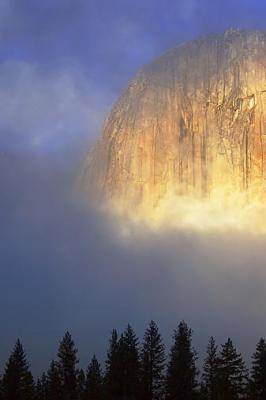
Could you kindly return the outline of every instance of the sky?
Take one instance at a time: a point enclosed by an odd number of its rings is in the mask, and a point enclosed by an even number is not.
[[[18,335],[25,346],[35,375],[48,367],[49,362],[56,354],[57,344],[67,329],[72,333],[79,349],[81,363],[84,367],[95,352],[103,362],[110,331],[116,326],[121,332],[130,321],[141,338],[149,320],[156,319],[168,347],[173,330],[181,319],[185,319],[193,329],[195,347],[202,352],[210,335],[214,335],[220,344],[230,335],[248,359],[260,336],[266,335],[266,321],[264,313],[266,277],[264,247],[264,237],[252,235],[247,232],[224,234],[201,234],[185,231],[148,232],[144,229],[132,233],[129,241],[114,220],[87,210],[77,194],[74,185],[79,165],[92,143],[99,137],[104,120],[118,96],[138,69],[155,58],[167,49],[194,38],[232,28],[253,29],[265,29],[266,4],[259,0],[161,0],[12,0],[0,0],[0,256],[0,371]]]

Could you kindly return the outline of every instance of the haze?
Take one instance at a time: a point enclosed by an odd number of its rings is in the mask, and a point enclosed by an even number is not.
[[[265,6],[259,1],[145,1],[63,1],[0,0],[0,34],[1,48],[0,81],[0,211],[1,229],[0,249],[1,259],[0,278],[1,330],[0,362],[2,366],[18,335],[25,345],[33,370],[37,374],[44,370],[55,353],[59,340],[67,329],[71,331],[79,349],[83,365],[95,353],[103,359],[110,332],[113,326],[121,330],[130,322],[140,336],[150,319],[156,320],[165,339],[169,340],[172,330],[182,318],[195,330],[194,346],[203,349],[210,335],[215,335],[219,344],[229,335],[236,340],[245,356],[249,357],[258,338],[265,333],[266,325],[264,314],[266,275],[265,268],[265,237],[244,231],[239,233],[198,233],[177,230],[152,232],[145,229],[122,227],[115,220],[88,210],[76,192],[74,183],[79,166],[89,147],[99,135],[103,121],[113,102],[136,70],[168,48],[201,35],[222,31],[231,27],[254,29],[265,29]]]

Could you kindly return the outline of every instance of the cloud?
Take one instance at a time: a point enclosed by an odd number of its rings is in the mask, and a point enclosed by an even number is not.
[[[183,317],[195,331],[194,340],[196,348],[203,349],[210,335],[215,335],[220,343],[230,334],[248,358],[254,348],[255,342],[266,330],[264,311],[266,278],[265,273],[265,238],[244,232],[236,234],[229,233],[198,234],[190,230],[149,232],[141,228],[128,238],[120,238],[124,228],[116,221],[87,210],[72,191],[73,173],[68,164],[70,152],[77,146],[85,153],[89,141],[98,136],[101,124],[116,95],[136,69],[168,47],[202,34],[235,26],[244,27],[265,26],[265,5],[260,1],[179,1],[173,0],[166,2],[119,0],[72,1],[0,0],[0,29],[1,51],[0,78],[0,149],[19,153],[20,157],[0,156],[0,212],[1,230],[0,311],[2,319],[0,358],[2,366],[17,336],[21,337],[26,346],[34,372],[40,373],[56,353],[57,342],[67,328],[71,330],[79,348],[83,366],[94,352],[103,360],[109,334],[113,326],[122,329],[130,321],[141,336],[150,318],[157,320],[168,346],[172,330]],[[47,155],[44,165],[26,158],[43,152]],[[62,171],[54,161],[59,156],[66,160],[67,167]],[[50,153],[56,155],[51,161]]]
[[[78,143],[82,140],[87,142],[86,138],[92,139],[99,135],[103,120],[111,103],[112,95],[104,91],[82,75],[77,68],[73,67],[48,71],[36,64],[10,61],[2,63],[0,67],[0,125],[1,145],[2,149],[17,148],[33,151],[61,151]]]
[[[216,30],[223,30],[230,26],[249,27],[262,24],[263,6],[258,2],[254,4],[247,0],[241,3],[214,1],[211,5],[205,0],[173,1],[154,5],[153,1],[142,2],[116,0],[111,3],[106,0],[86,2],[80,0],[74,1],[55,1],[38,2],[31,0],[0,0],[0,31],[1,51],[0,78],[0,124],[1,148],[7,150],[20,149],[34,151],[45,151],[58,154],[65,148],[82,147],[81,139],[89,140],[98,136],[103,120],[121,89],[134,74],[137,69],[158,55],[165,49],[185,40]]]
[[[132,323],[140,337],[150,319],[157,320],[166,343],[170,345],[172,331],[183,317],[194,330],[194,345],[202,354],[209,336],[214,335],[220,344],[230,335],[248,360],[256,342],[266,329],[264,313],[266,279],[265,264],[265,237],[261,235],[252,235],[247,232],[229,233],[197,233],[190,230],[163,230],[155,232],[140,227],[125,238],[121,233],[123,227],[118,220],[97,213],[92,209],[86,207],[73,188],[73,171],[59,168],[57,164],[16,157],[2,156],[0,160],[0,181],[1,187],[0,208],[1,232],[0,250],[1,256],[0,296],[1,312],[4,316],[1,337],[0,359],[5,360],[17,336],[21,337],[27,349],[34,372],[38,374],[47,367],[50,359],[55,356],[58,341],[68,328],[72,333],[80,350],[81,363],[84,367],[90,356],[95,353],[103,360],[111,328],[116,327],[121,331],[128,322]]]

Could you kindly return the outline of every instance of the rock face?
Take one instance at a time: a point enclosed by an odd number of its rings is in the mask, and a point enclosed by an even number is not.
[[[168,51],[149,65],[141,69],[118,100],[106,121],[101,138],[85,160],[82,175],[83,185],[105,196],[112,205],[121,211],[146,214],[152,209],[159,209],[162,202],[169,196],[209,199],[215,198],[219,201],[228,204],[239,198],[246,201],[265,201],[266,189],[266,34],[262,32],[246,32],[229,30],[223,34],[191,42]]]

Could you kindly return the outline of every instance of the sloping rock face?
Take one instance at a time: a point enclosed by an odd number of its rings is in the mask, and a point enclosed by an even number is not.
[[[123,212],[148,214],[151,210],[159,209],[163,201],[170,196],[203,199],[215,199],[219,202],[229,204],[239,200],[248,202],[253,200],[264,202],[266,190],[266,34],[262,32],[244,32],[231,30],[222,35],[214,36],[191,42],[168,51],[152,63],[141,69],[118,100],[106,121],[101,138],[85,160],[82,177],[83,185],[104,196],[115,208]]]

